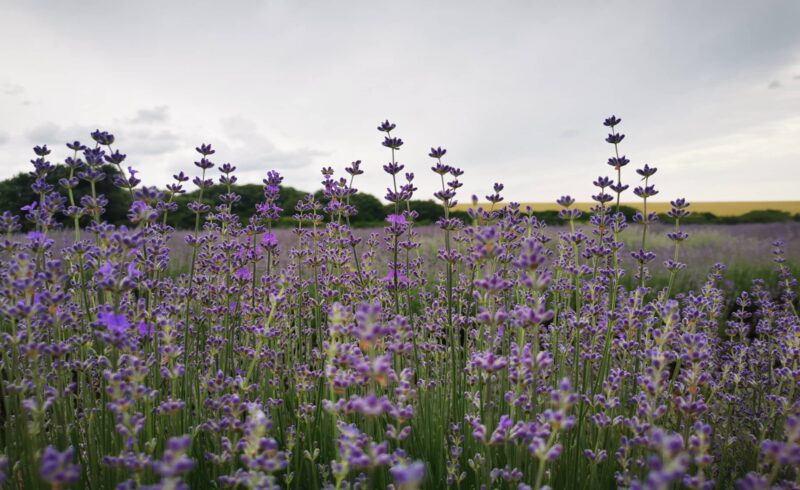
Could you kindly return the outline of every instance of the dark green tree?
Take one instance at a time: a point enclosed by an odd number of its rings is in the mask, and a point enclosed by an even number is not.
[[[96,193],[105,195],[109,202],[105,212],[102,218],[111,224],[124,224],[128,223],[127,214],[131,201],[128,191],[117,187],[113,185],[113,177],[118,174],[117,168],[111,165],[104,165],[103,170],[106,174],[106,178],[96,184]],[[28,173],[20,173],[10,178],[0,181],[0,212],[9,211],[16,214],[20,214],[20,208],[38,200],[38,195],[31,190],[31,186],[34,182],[34,177]],[[54,186],[54,190],[66,195],[65,191],[59,186],[58,181],[69,176],[69,168],[58,163],[47,177],[45,181]],[[79,203],[81,197],[85,195],[91,195],[91,188],[88,182],[81,180],[73,192],[76,202]],[[68,227],[72,226],[72,221],[66,219],[60,214],[55,217],[57,221]],[[22,219],[23,230],[29,230],[32,225]],[[90,217],[84,217],[82,224],[88,223]]]

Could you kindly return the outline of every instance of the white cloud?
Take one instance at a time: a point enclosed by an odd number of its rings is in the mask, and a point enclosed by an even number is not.
[[[407,142],[398,156],[418,177],[421,198],[436,190],[428,174],[428,147],[447,146],[449,162],[465,169],[463,198],[473,193],[486,194],[489,182],[505,181],[507,200],[548,200],[568,192],[588,199],[594,177],[607,173],[603,118],[613,113],[622,116],[628,137],[623,146],[636,165],[645,161],[661,167],[666,183],[696,201],[713,193],[700,179],[683,175],[681,184],[666,177],[684,170],[685,162],[671,152],[704,157],[703,168],[727,168],[714,176],[715,185],[745,199],[797,197],[775,178],[757,186],[741,184],[750,174],[741,166],[728,166],[741,146],[726,134],[755,139],[747,158],[763,161],[752,148],[763,147],[771,171],[792,176],[800,128],[778,129],[800,103],[800,32],[793,23],[800,15],[800,3],[793,0],[765,0],[768,7],[745,0],[702,2],[687,10],[680,2],[632,2],[610,6],[605,2],[534,2],[510,0],[498,6],[487,2],[310,2],[237,2],[222,9],[217,2],[124,2],[101,8],[89,4],[46,3],[9,0],[4,7],[5,30],[0,31],[0,56],[13,79],[0,82],[24,87],[24,98],[37,104],[24,107],[17,97],[0,97],[0,129],[15,135],[0,150],[0,179],[23,169],[30,138],[57,137],[53,144],[89,135],[72,130],[99,127],[118,134],[120,148],[142,169],[143,178],[159,183],[168,182],[167,169],[192,166],[195,145],[207,141],[219,148],[216,161],[229,161],[241,168],[241,179],[258,182],[266,168],[286,169],[288,186],[315,188],[322,164],[340,169],[356,158],[363,160],[367,173],[358,179],[361,189],[381,195],[388,182],[380,167],[389,157],[374,126],[387,117],[398,124],[397,134]],[[780,82],[780,90],[765,90],[774,81]],[[73,29],[76,23],[92,25],[93,29]]]
[[[119,141],[119,145],[126,151],[135,156],[144,156],[157,155],[169,153],[182,148],[185,144],[183,137],[171,131],[167,130],[134,129],[129,131],[123,131],[118,133]]]
[[[24,87],[18,84],[8,83],[0,84],[0,90],[3,94],[11,96],[21,95],[24,91]]]
[[[245,117],[239,115],[225,118],[221,121],[222,132],[226,138],[220,145],[219,157],[234,164],[242,171],[261,171],[265,174],[267,170],[274,169],[283,170],[307,167],[318,157],[325,156],[325,152],[305,147],[297,147],[278,146],[266,133],[261,130],[255,122]]]
[[[35,144],[43,143],[53,145],[57,140],[61,140],[62,129],[58,124],[51,122],[44,122],[24,132],[28,141]]]
[[[151,108],[138,110],[135,116],[131,120],[131,122],[141,124],[160,123],[167,122],[169,118],[168,110],[168,106],[164,105]]]

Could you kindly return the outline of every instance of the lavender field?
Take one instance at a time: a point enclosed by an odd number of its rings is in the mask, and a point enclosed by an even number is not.
[[[693,238],[682,245],[681,257],[692,266],[675,279],[676,292],[687,292],[693,289],[699,289],[705,282],[707,274],[716,263],[722,262],[726,267],[720,287],[728,296],[749,288],[753,279],[777,278],[771,243],[777,240],[785,241],[784,250],[788,268],[795,272],[800,271],[800,224],[796,222],[781,223],[759,223],[732,225],[683,225],[683,229]],[[192,235],[192,231],[174,230],[165,243],[171,252],[165,269],[168,275],[177,275],[189,271],[192,249],[184,246],[186,237]],[[441,240],[439,227],[422,224],[414,228],[419,244],[417,254],[427,262],[435,262]],[[659,257],[666,257],[673,253],[675,247],[667,235],[672,227],[663,223],[651,224],[650,249]],[[276,228],[271,231],[279,245],[273,259],[283,264],[288,258],[289,253],[297,243],[296,231],[288,228]],[[69,230],[52,231],[49,236],[54,242],[53,247],[59,250],[74,243],[74,233]],[[640,230],[629,228],[620,232],[619,237],[627,249],[634,248],[641,237]],[[354,236],[362,240],[367,240],[373,235],[383,235],[383,229],[356,228],[351,230]],[[668,280],[671,272],[661,266],[651,270],[652,280],[659,284]],[[628,275],[622,282],[628,284],[635,271],[635,261],[631,259],[620,263]],[[568,229],[562,226],[555,225],[546,227],[547,235],[555,238]],[[379,248],[374,251],[387,261],[388,250]],[[556,251],[557,240],[546,243],[546,248]],[[256,266],[258,272],[264,272],[266,265],[259,262]],[[15,234],[13,240],[24,240],[24,234]],[[436,270],[432,269],[428,271],[429,278],[435,278]]]
[[[529,210],[505,201],[501,182],[485,190],[492,209],[471,209],[466,220],[451,214],[467,174],[449,163],[446,149],[430,148],[427,168],[407,168],[397,160],[404,144],[395,125],[386,120],[377,127],[388,163],[382,167],[359,163],[322,170],[323,200],[310,195],[295,206],[293,228],[277,228],[282,211],[276,203],[284,177],[265,168],[263,200],[249,221],[239,219],[236,165],[218,164],[211,144],[197,146],[197,160],[164,189],[143,186],[112,134],[97,129],[84,144],[76,141],[56,150],[37,145],[31,167],[37,201],[0,216],[1,426],[0,480],[5,488],[96,489],[266,488],[523,489],[629,488],[633,489],[800,488],[800,329],[796,274],[800,272],[800,224],[682,225],[693,208],[677,195],[664,221],[646,207],[659,194],[657,167],[634,165],[622,154],[621,120],[613,115],[604,121],[609,151],[598,166],[590,221],[582,221],[570,195],[559,198],[564,226],[547,226]],[[387,201],[395,208],[382,229],[355,229],[349,221],[359,210],[349,202],[364,172],[385,173]],[[433,179],[441,186],[434,196],[445,212],[435,225],[419,226],[409,204],[421,179]],[[109,178],[132,199],[127,225],[111,225],[102,218],[109,202],[94,186]],[[195,217],[194,230],[176,230],[169,224],[179,194],[200,189],[189,208]],[[645,210],[628,221],[619,210],[620,197],[639,197]],[[55,163],[67,166],[70,177],[50,183]],[[216,184],[226,187],[218,202],[203,197]],[[92,193],[77,198],[74,188],[88,182]]]

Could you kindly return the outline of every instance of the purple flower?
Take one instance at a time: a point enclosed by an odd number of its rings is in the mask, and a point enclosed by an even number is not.
[[[107,328],[109,332],[120,335],[126,333],[130,328],[130,324],[124,314],[115,314],[112,312],[102,312],[98,314],[98,320],[100,324]]]
[[[391,137],[387,136],[382,143],[383,146],[396,150],[399,150],[404,143],[402,139],[395,137]]]
[[[350,167],[345,168],[345,171],[349,174],[353,176],[360,175],[364,173],[364,171],[360,168],[361,162],[362,164],[361,160],[357,160],[352,162]]]
[[[377,129],[382,132],[384,132],[388,133],[395,129],[396,125],[386,120],[379,125]]]
[[[195,166],[203,170],[207,170],[214,167],[214,165],[211,161],[204,157],[197,162],[194,162]]]
[[[54,488],[60,488],[77,482],[80,477],[80,465],[73,463],[75,451],[72,446],[68,447],[65,451],[61,452],[52,446],[47,446],[44,451],[41,458],[40,473],[41,477]]]
[[[128,213],[128,217],[132,223],[146,223],[154,221],[158,218],[158,212],[147,204],[147,203],[141,200],[137,200],[132,203]]]
[[[211,145],[209,144],[201,144],[200,146],[195,148],[197,152],[206,157],[215,153],[215,150],[213,150]]]
[[[395,175],[397,174],[404,169],[405,166],[399,163],[395,162],[391,162],[383,166],[384,171],[389,174],[391,175]]]
[[[140,336],[144,337],[148,336],[152,336],[154,329],[153,325],[146,322],[143,320],[137,323],[137,330]]]
[[[569,208],[575,201],[575,199],[567,195],[568,196],[562,196],[558,199],[557,199],[556,203],[565,208]]]
[[[106,162],[114,164],[120,164],[126,159],[127,155],[121,153],[117,150],[108,155],[104,157]]]
[[[91,133],[91,137],[94,139],[97,144],[103,146],[107,146],[113,144],[115,139],[114,135],[109,133],[105,131],[101,131],[98,129]]]
[[[41,146],[37,146],[33,148],[34,153],[38,156],[43,157],[49,155],[51,152],[51,150],[47,148],[47,145],[43,145]]]
[[[81,144],[80,142],[76,140],[76,141],[70,143],[66,143],[66,146],[70,149],[74,150],[75,151],[82,151],[86,150],[86,146]]]
[[[155,473],[166,480],[173,480],[189,472],[194,466],[194,461],[185,454],[191,442],[191,437],[187,436],[173,437],[168,440],[166,449],[161,460],[153,462],[152,466]],[[170,485],[165,485],[159,488],[181,488]]]
[[[388,216],[387,215],[386,221],[392,225],[402,226],[407,224],[406,218],[402,215],[398,214],[392,214]]]
[[[419,488],[425,476],[425,464],[419,461],[408,463],[400,463],[390,468],[390,472],[393,478],[395,483],[399,489],[409,490]]]
[[[252,271],[247,266],[243,266],[239,268],[234,272],[235,277],[240,281],[249,281],[252,277]]]
[[[618,170],[623,167],[630,163],[630,161],[625,155],[618,157],[612,157],[608,159],[608,164]]]
[[[437,162],[437,164],[431,168],[432,171],[440,175],[444,175],[450,173],[451,169],[448,165],[445,165],[441,163]]]
[[[270,232],[262,234],[261,245],[266,249],[273,249],[278,246],[278,242],[277,238],[275,234]]]
[[[647,178],[653,175],[657,172],[657,168],[653,167],[649,167],[649,165],[645,164],[643,168],[635,170],[637,171],[635,172],[644,178]]]
[[[446,154],[447,150],[440,147],[436,147],[438,148],[431,148],[429,155],[429,157],[439,159],[442,157]]]
[[[409,283],[409,278],[401,272],[398,272],[393,269],[389,269],[386,276],[383,279],[384,282],[390,290],[394,290],[395,278],[397,281],[397,285],[398,289],[403,289],[407,287]]]

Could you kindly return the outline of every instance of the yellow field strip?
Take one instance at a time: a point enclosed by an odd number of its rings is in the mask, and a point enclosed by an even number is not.
[[[783,211],[793,214],[800,213],[800,201],[747,201],[735,202],[708,201],[704,202],[691,202],[690,210],[694,212],[710,212],[717,216],[739,216],[750,211],[763,210],[774,210]],[[548,203],[544,202],[532,203],[526,202],[522,204],[522,210],[527,206],[532,206],[535,211],[556,211],[562,209],[556,202]],[[648,210],[663,213],[667,212],[671,207],[669,202],[648,202]],[[585,211],[589,210],[596,203],[576,203],[571,206]],[[641,202],[623,202],[622,205],[634,208],[641,209]],[[455,209],[466,210],[473,206],[470,204],[458,204]],[[479,207],[486,209],[490,207],[490,203],[479,203]]]

